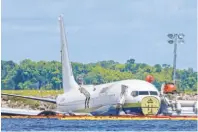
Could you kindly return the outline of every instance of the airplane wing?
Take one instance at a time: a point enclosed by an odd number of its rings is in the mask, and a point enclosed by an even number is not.
[[[13,94],[9,94],[3,93],[1,95],[11,96],[24,98],[29,99],[41,101],[46,102],[52,103],[56,104],[56,100],[55,99],[47,98],[34,97],[30,96],[25,96]]]

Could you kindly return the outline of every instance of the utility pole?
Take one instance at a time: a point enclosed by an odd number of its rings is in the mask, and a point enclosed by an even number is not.
[[[173,75],[172,80],[173,78],[173,82],[176,86],[176,65],[177,51],[177,44],[181,44],[184,43],[184,36],[186,36],[182,33],[178,33],[180,34],[169,34],[167,35],[170,40],[168,40],[169,45],[170,44],[174,44],[174,49],[173,64]]]

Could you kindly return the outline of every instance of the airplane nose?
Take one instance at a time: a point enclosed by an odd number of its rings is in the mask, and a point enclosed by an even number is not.
[[[150,96],[148,97],[144,97],[141,102],[141,106],[143,114],[146,115],[157,115],[158,112],[160,107],[160,101],[155,97]]]

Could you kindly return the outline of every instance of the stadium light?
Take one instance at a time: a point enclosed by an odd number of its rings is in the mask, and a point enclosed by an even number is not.
[[[169,45],[170,44],[173,44],[175,42],[172,40],[168,40]]]
[[[179,39],[183,39],[185,35],[182,33],[181,32],[178,36]]]
[[[177,49],[177,44],[184,44],[185,41],[184,40],[185,35],[182,33],[178,33],[180,34],[169,34],[167,35],[170,40],[168,40],[169,45],[170,44],[174,44],[174,50],[173,65],[173,81],[176,86],[176,63]]]
[[[167,36],[171,39],[175,38],[174,37],[174,34],[168,34]]]

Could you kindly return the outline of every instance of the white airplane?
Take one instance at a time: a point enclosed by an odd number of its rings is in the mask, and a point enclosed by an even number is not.
[[[62,14],[59,18],[60,29],[61,39],[61,56],[62,65],[63,85],[64,93],[57,96],[56,100],[43,98],[25,96],[9,94],[1,94],[3,95],[16,96],[26,98],[43,101],[54,103],[57,105],[57,111],[55,112],[62,113],[89,113],[92,115],[117,115],[122,113],[127,114],[150,115],[157,115],[160,111],[160,107],[161,101],[159,96],[159,92],[156,87],[152,84],[146,81],[142,80],[134,80],[136,79],[118,81],[99,85],[78,85],[75,80],[73,74],[71,64],[69,59],[67,43]]]

